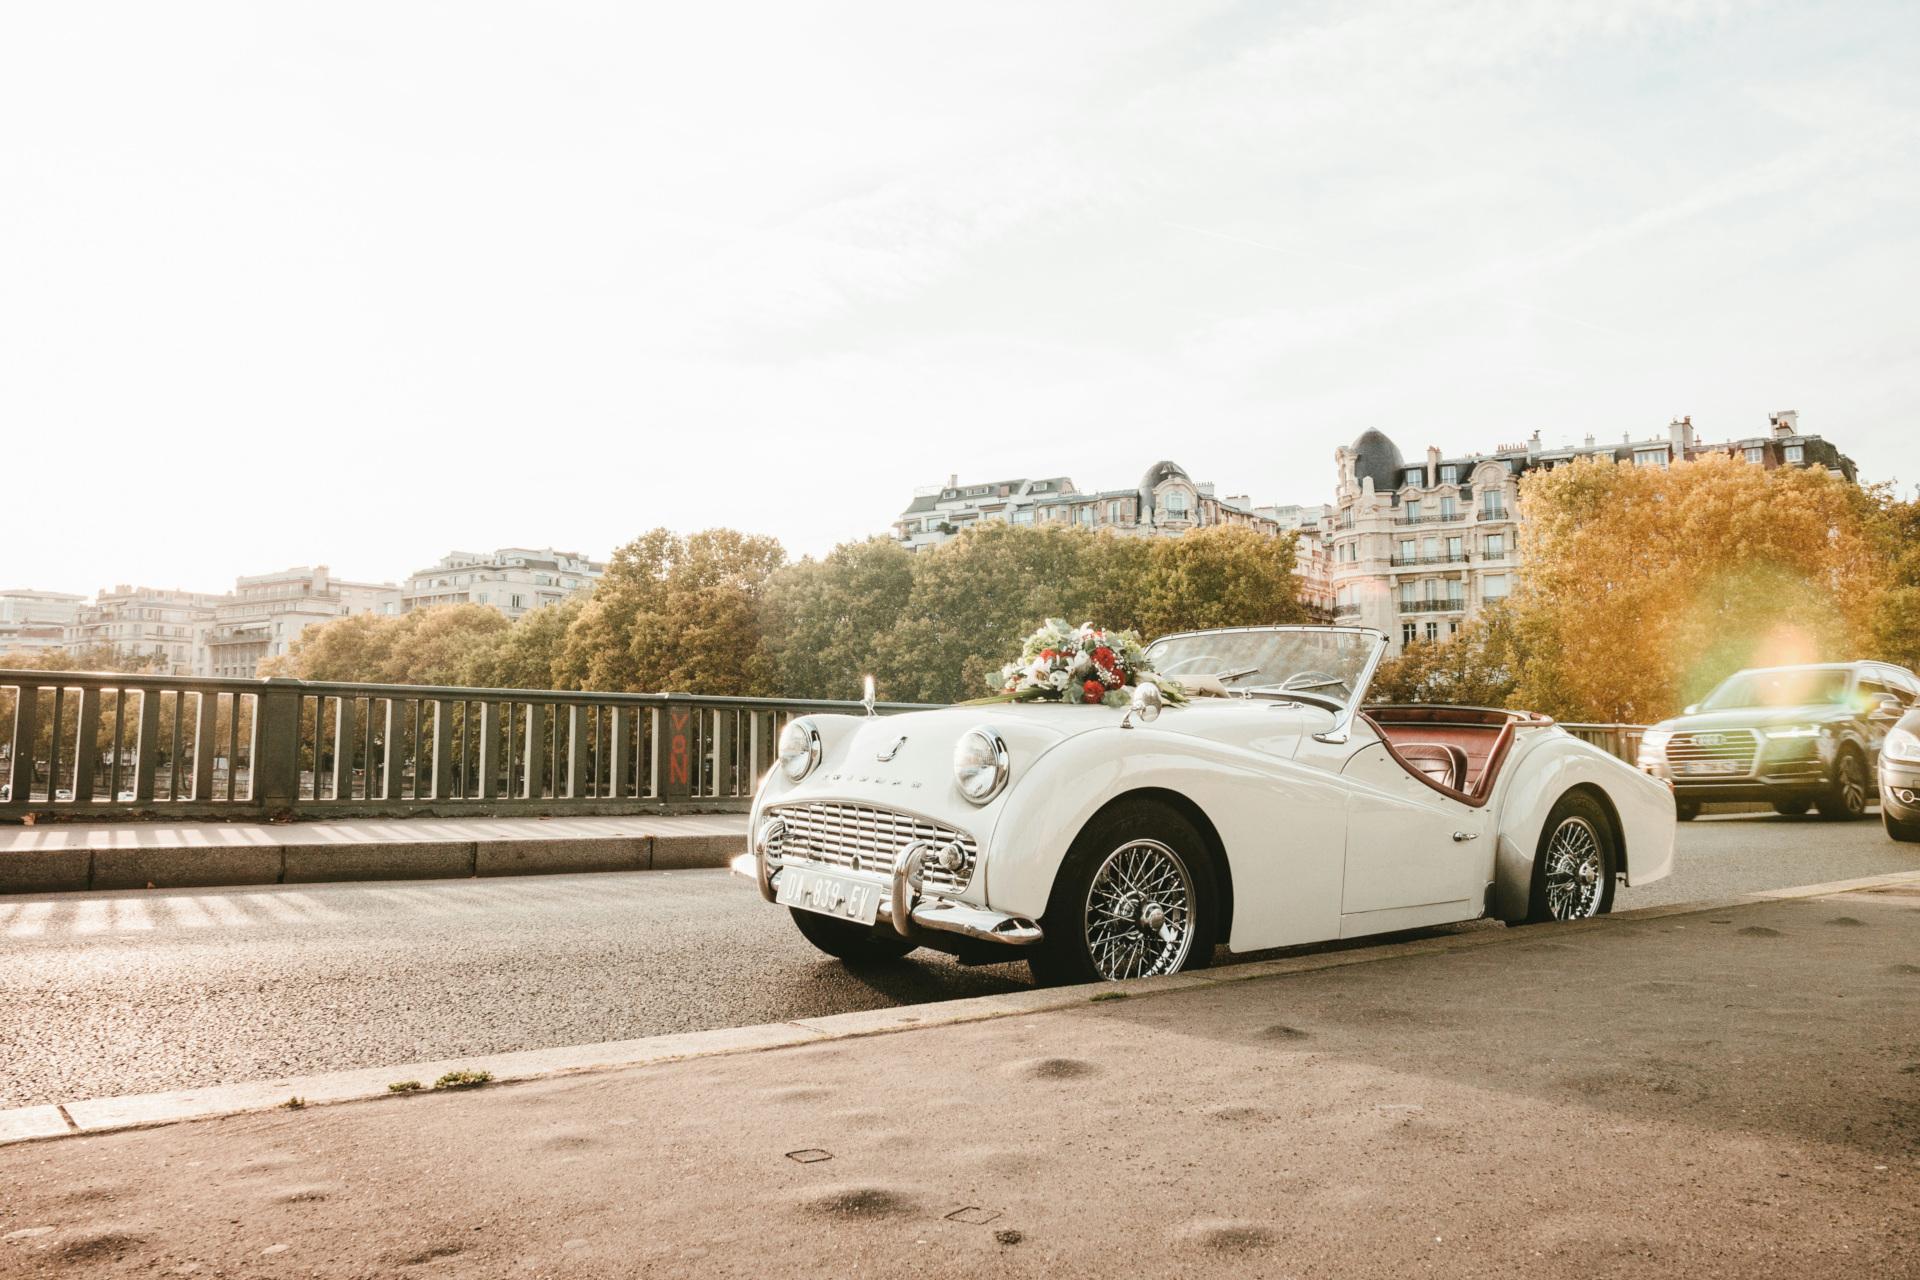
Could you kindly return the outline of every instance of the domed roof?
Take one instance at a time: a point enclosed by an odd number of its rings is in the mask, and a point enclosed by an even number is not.
[[[1368,477],[1372,478],[1375,491],[1382,494],[1394,491],[1397,487],[1399,474],[1404,466],[1402,454],[1396,445],[1379,430],[1370,428],[1361,434],[1353,444],[1356,484]]]
[[[1154,491],[1157,486],[1169,479],[1176,478],[1191,481],[1190,477],[1177,463],[1162,460],[1150,467],[1141,479],[1138,490],[1141,505],[1140,514],[1143,520],[1156,510]]]

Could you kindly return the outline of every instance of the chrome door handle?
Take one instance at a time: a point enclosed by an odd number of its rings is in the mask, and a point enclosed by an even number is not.
[[[1470,841],[1478,838],[1478,833],[1471,833],[1456,831],[1452,835],[1453,841],[1457,843]]]

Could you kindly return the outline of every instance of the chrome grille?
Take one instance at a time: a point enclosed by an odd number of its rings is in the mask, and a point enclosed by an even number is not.
[[[1750,728],[1676,733],[1666,748],[1667,761],[1676,779],[1691,777],[1742,777],[1751,775],[1758,750],[1758,735]],[[1731,761],[1736,767],[1730,772],[1717,774],[1689,771],[1684,765],[1708,761]]]
[[[784,821],[787,830],[778,851],[784,856],[798,855],[812,861],[868,873],[890,874],[898,852],[917,841],[926,841],[938,847],[957,842],[965,854],[961,865],[955,872],[933,865],[930,859],[923,862],[923,888],[936,892],[957,892],[968,885],[977,859],[977,848],[971,835],[926,819],[882,808],[844,803],[823,802],[780,806],[768,810],[768,817]]]

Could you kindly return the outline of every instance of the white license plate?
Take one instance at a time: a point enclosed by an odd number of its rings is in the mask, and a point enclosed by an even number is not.
[[[869,925],[876,921],[880,890],[878,886],[859,881],[843,879],[789,865],[781,874],[777,898],[779,903]]]
[[[1691,775],[1713,775],[1741,773],[1745,771],[1741,762],[1733,760],[1702,760],[1685,762],[1679,764],[1679,773]]]

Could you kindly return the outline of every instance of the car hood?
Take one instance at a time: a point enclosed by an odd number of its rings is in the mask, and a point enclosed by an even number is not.
[[[1692,732],[1750,728],[1764,728],[1783,724],[1827,723],[1851,719],[1853,713],[1846,708],[1826,703],[1791,707],[1739,708],[1678,717],[1660,722],[1654,727],[1657,731],[1674,732]]]
[[[988,704],[945,708],[878,717],[810,715],[822,738],[820,765],[795,784],[775,765],[756,798],[755,817],[768,806],[806,802],[836,802],[878,806],[919,815],[969,833],[985,845],[1006,796],[1042,754],[1073,735],[1119,724],[1124,709],[1054,704]],[[987,805],[974,805],[957,790],[951,761],[960,736],[979,725],[993,728],[1006,743],[1010,760],[1009,784]]]

